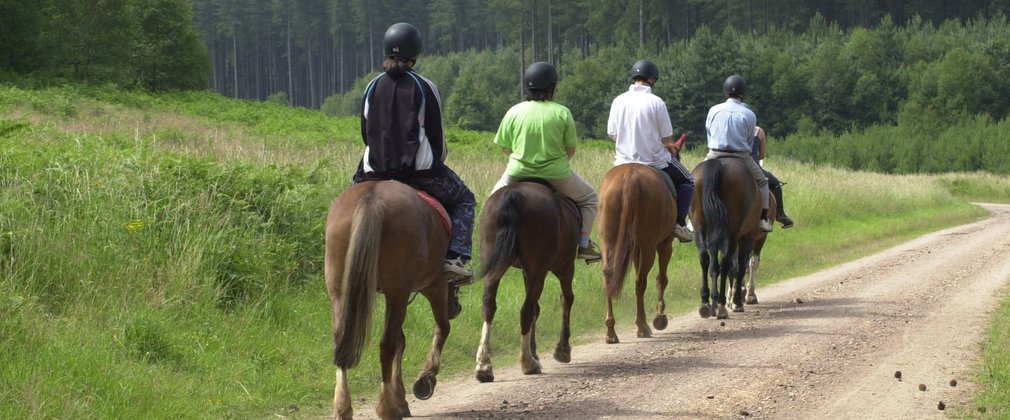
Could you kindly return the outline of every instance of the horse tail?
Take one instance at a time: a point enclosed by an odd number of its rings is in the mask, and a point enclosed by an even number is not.
[[[729,221],[727,209],[720,195],[722,187],[724,175],[723,165],[717,159],[712,159],[703,162],[704,166],[704,179],[702,183],[702,195],[703,216],[705,221],[703,230],[706,248],[715,255],[718,250],[727,251],[729,244]]]
[[[500,278],[510,266],[512,258],[517,252],[518,237],[520,214],[522,210],[523,198],[520,192],[514,188],[506,188],[503,192],[497,211],[497,232],[492,250],[487,261],[483,262],[483,277]]]
[[[618,230],[615,243],[607,252],[612,254],[608,261],[608,267],[604,267],[605,273],[605,279],[610,279],[606,285],[606,294],[608,298],[614,298],[620,295],[631,264],[631,257],[639,253],[637,236],[638,218],[634,211],[640,206],[640,196],[641,188],[636,179],[632,179],[634,172],[627,172],[622,183],[625,187],[622,191],[622,199]]]
[[[378,261],[384,216],[384,209],[381,203],[373,197],[363,197],[353,214],[351,233],[346,256],[339,303],[340,313],[335,325],[334,361],[337,366],[343,368],[353,368],[359,363],[371,326],[372,316],[378,280]]]

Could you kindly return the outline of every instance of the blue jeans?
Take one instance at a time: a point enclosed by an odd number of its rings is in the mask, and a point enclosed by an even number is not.
[[[413,184],[439,201],[445,208],[452,223],[452,229],[448,251],[448,257],[460,256],[464,260],[469,260],[472,255],[472,235],[475,216],[476,201],[474,195],[459,176],[450,169],[446,167],[446,175],[441,177],[419,178],[411,180]]]

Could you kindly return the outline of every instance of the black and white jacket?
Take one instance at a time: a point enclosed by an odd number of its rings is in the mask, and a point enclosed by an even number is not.
[[[447,151],[442,122],[441,98],[435,84],[412,69],[397,77],[384,73],[371,81],[364,94],[361,116],[361,132],[366,149],[356,177],[357,180],[391,179],[405,179],[441,176],[445,171],[444,163]]]

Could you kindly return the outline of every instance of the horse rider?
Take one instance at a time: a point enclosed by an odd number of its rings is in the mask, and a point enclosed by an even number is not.
[[[771,232],[773,228],[768,219],[768,179],[759,165],[750,155],[752,147],[751,139],[756,128],[756,116],[742,100],[746,91],[746,81],[741,75],[731,75],[725,80],[723,90],[727,100],[710,108],[706,120],[707,143],[709,150],[705,160],[717,158],[733,158],[740,159],[748,169],[758,186],[762,210],[758,227],[762,232]]]
[[[354,183],[375,180],[398,180],[428,193],[444,206],[451,220],[451,234],[442,274],[450,284],[449,303],[450,320],[461,310],[458,298],[459,286],[473,282],[473,274],[466,264],[471,257],[472,235],[476,204],[474,195],[459,176],[445,164],[447,152],[442,120],[441,99],[436,84],[413,70],[423,45],[419,29],[408,23],[395,23],[385,31],[383,45],[385,58],[382,64],[383,73],[371,81],[364,94],[361,116],[361,134],[366,147],[353,179]]]
[[[681,242],[689,242],[693,240],[693,233],[685,225],[694,188],[694,181],[691,173],[679,160],[674,158],[679,152],[679,147],[673,139],[673,127],[664,101],[653,93],[652,89],[659,77],[659,70],[657,65],[651,61],[643,59],[635,62],[631,69],[630,76],[632,83],[628,91],[617,96],[612,102],[607,126],[608,137],[616,143],[616,153],[615,166],[627,163],[634,163],[648,165],[664,173],[674,183],[674,196],[677,207],[676,223],[673,234]]]
[[[552,100],[559,77],[554,65],[544,62],[535,62],[524,71],[524,85],[527,92],[523,101],[510,108],[503,118],[493,141],[509,157],[506,169],[492,190],[492,194],[499,189],[527,178],[540,178],[551,184],[557,192],[573,200],[579,209],[581,217],[581,234],[577,257],[589,263],[600,260],[601,256],[590,238],[598,203],[598,197],[595,189],[572,169],[570,161],[575,155],[578,141],[574,119],[568,108]]]
[[[777,206],[776,221],[780,222],[784,230],[793,227],[794,221],[785,213],[782,192],[782,184],[778,178],[760,164],[765,159],[767,147],[766,140],[766,132],[760,127],[756,125],[754,135],[752,141],[751,157],[761,166],[764,174],[768,180],[768,188],[775,197]]]

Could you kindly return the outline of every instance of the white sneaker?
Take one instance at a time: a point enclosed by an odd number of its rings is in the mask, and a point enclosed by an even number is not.
[[[693,241],[693,232],[685,226],[675,225],[673,234],[680,242],[685,243]]]
[[[443,273],[448,281],[453,284],[468,284],[473,282],[473,274],[471,270],[469,270],[459,257],[451,259],[446,259],[443,266]]]
[[[773,227],[769,221],[765,219],[761,219],[759,222],[759,229],[763,232],[772,232],[773,228]]]

